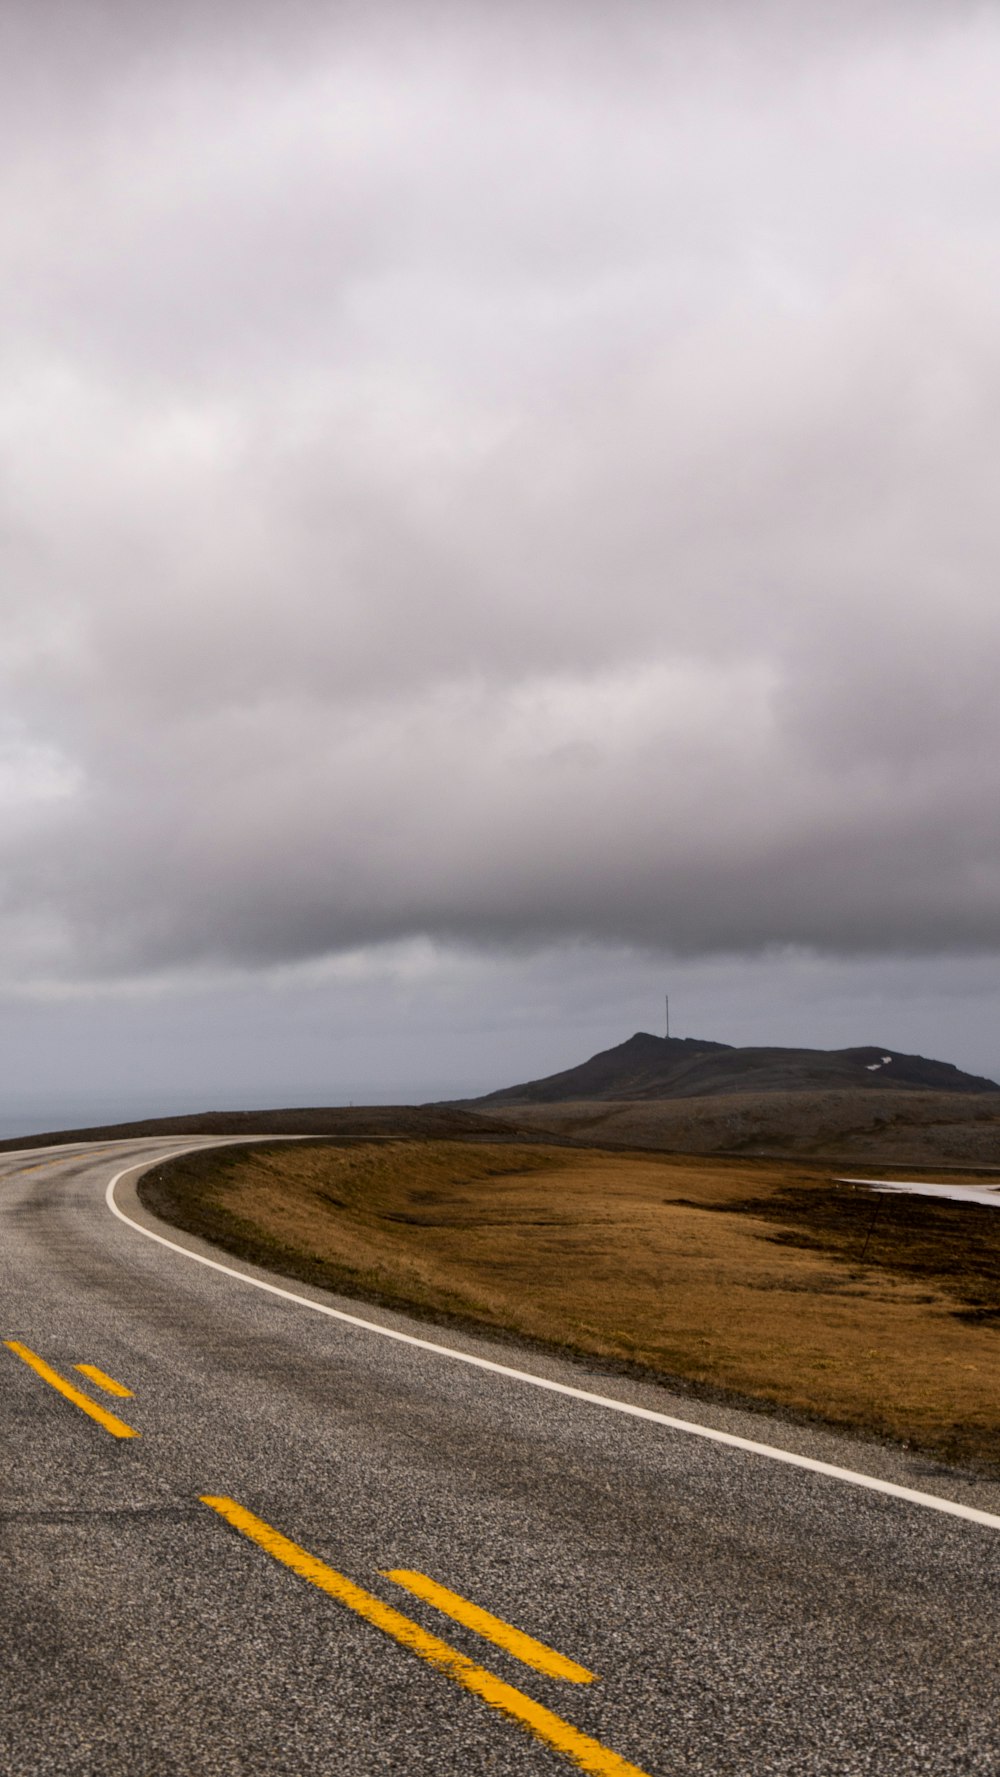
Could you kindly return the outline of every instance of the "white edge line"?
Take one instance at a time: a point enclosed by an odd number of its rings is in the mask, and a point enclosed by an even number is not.
[[[123,1223],[157,1243],[211,1269],[298,1306],[400,1343],[594,1406],[665,1426],[672,1430],[824,1476],[944,1514],[1000,1530],[1000,1515],[726,1432],[530,1373],[380,1324],[311,1299],[196,1252],[142,1225],[124,1212],[115,1200],[115,1189],[123,1178],[166,1160],[201,1149],[172,1150],[123,1169],[110,1179],[105,1195],[107,1207]]]

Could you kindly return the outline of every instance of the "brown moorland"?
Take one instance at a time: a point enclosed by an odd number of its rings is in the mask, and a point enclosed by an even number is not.
[[[739,1092],[693,1098],[584,1100],[490,1105],[491,1117],[539,1140],[570,1139],[590,1145],[668,1150],[676,1153],[793,1156],[814,1160],[834,1157],[845,1164],[986,1167],[1000,1171],[1000,1093],[850,1090]]]
[[[194,1135],[244,1136],[250,1139],[266,1135],[359,1136],[464,1137],[471,1139],[505,1133],[506,1124],[479,1113],[446,1106],[349,1106],[256,1110],[212,1111],[36,1133],[0,1140],[0,1153],[67,1143]]]
[[[153,1212],[286,1275],[444,1320],[503,1332],[713,1394],[909,1442],[943,1458],[1000,1473],[1000,1401],[996,1382],[1000,1340],[1000,1213],[971,1204],[885,1196],[835,1183],[828,1170],[801,1164],[447,1140],[358,1141],[214,1149],[166,1162],[141,1180],[140,1195]]]

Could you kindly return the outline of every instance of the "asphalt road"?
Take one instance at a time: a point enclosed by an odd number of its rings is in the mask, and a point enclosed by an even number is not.
[[[0,1174],[0,1449],[0,1770],[18,1775],[293,1774],[538,1777],[582,1767],[604,1777],[701,1773],[841,1777],[1000,1772],[997,1669],[1000,1491],[905,1456],[674,1399],[667,1393],[469,1338],[439,1335],[457,1349],[822,1458],[999,1515],[997,1525],[962,1518],[565,1395],[322,1315],[160,1245],[111,1214],[104,1196],[111,1175],[170,1144],[135,1142],[2,1156]],[[435,1339],[425,1324],[340,1304],[388,1327]],[[125,1213],[136,1214],[127,1180],[117,1194]]]

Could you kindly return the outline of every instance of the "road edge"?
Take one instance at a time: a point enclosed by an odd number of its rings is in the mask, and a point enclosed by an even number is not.
[[[1000,1531],[1000,1515],[938,1495],[699,1423],[608,1395],[600,1394],[378,1322],[264,1279],[161,1233],[125,1212],[116,1199],[117,1188],[125,1181],[161,1162],[167,1155],[152,1155],[113,1174],[105,1190],[105,1205],[120,1222],[146,1238],[197,1263],[292,1304],[381,1337],[594,1407],[657,1424],[676,1432],[773,1461],[925,1509]],[[170,1152],[170,1157],[226,1142],[224,1137]]]

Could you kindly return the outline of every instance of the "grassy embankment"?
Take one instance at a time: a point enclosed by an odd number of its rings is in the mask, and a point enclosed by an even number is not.
[[[340,1146],[309,1144],[209,1151],[169,1162],[142,1181],[141,1196],[157,1212],[239,1254],[297,1278],[447,1320],[496,1329],[715,1392],[909,1442],[952,1461],[968,1461],[1000,1472],[1000,1211],[963,1204],[873,1194],[833,1184],[828,1172],[805,1165],[441,1141],[400,1141]]]

